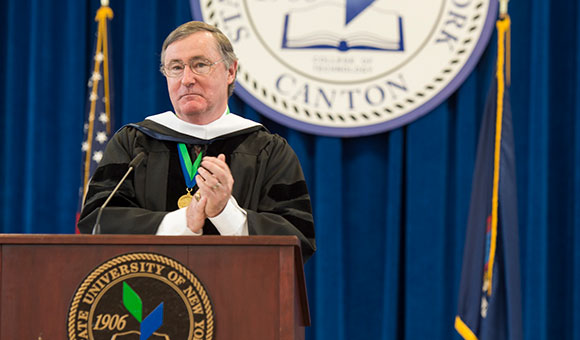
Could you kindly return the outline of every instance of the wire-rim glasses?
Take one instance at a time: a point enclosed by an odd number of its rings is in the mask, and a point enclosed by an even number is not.
[[[206,60],[195,58],[189,60],[187,64],[193,73],[199,75],[205,75],[210,73],[213,66],[220,62],[224,61],[224,58],[212,63]],[[160,68],[161,73],[167,77],[174,78],[181,78],[184,73],[186,65],[183,61],[175,60],[166,65],[162,64]]]

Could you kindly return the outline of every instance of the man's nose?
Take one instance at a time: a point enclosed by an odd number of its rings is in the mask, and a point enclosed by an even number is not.
[[[194,73],[193,72],[189,66],[186,66],[184,69],[182,79],[181,77],[181,81],[183,85],[188,86],[194,84],[196,81],[196,76],[198,76]]]

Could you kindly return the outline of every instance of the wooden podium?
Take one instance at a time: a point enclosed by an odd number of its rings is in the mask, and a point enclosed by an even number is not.
[[[311,324],[299,241],[295,236],[262,236],[240,237],[207,236],[201,237],[177,237],[134,235],[0,235],[0,339],[30,339],[39,340],[68,339],[68,317],[72,299],[80,285],[93,270],[112,258],[120,255],[141,252],[156,253],[173,259],[189,269],[202,283],[212,303],[215,325],[214,340],[276,340],[304,339],[304,329]]]

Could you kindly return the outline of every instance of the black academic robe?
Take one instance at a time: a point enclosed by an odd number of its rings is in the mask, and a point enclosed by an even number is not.
[[[117,132],[107,145],[104,155],[90,182],[85,203],[78,224],[79,231],[91,234],[100,207],[128,169],[128,165],[137,154],[144,151],[146,158],[129,176],[103,211],[100,222],[102,234],[155,234],[166,213],[177,210],[177,199],[186,192],[186,185],[179,163],[177,143],[182,141],[191,150],[193,145],[200,145],[209,157],[224,153],[234,179],[232,194],[241,208],[247,212],[249,235],[295,235],[300,239],[304,261],[315,252],[315,235],[309,193],[299,162],[293,150],[282,137],[270,133],[262,126],[255,126],[209,140],[203,140],[179,133],[153,121],[147,120],[127,126]],[[203,234],[214,234],[218,233],[210,221],[206,220]]]

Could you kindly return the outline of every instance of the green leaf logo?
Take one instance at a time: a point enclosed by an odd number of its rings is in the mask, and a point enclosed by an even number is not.
[[[123,282],[123,303],[126,308],[137,321],[142,322],[142,301],[138,294],[125,282]]]

